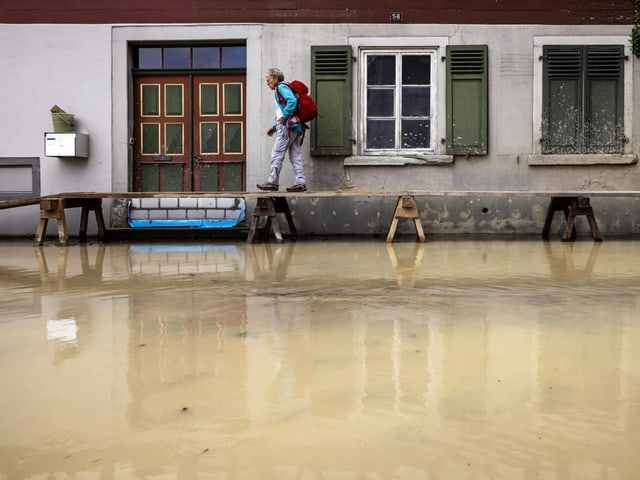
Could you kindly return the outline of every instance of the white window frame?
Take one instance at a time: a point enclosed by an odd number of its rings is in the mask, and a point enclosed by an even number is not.
[[[541,139],[542,135],[543,73],[543,64],[541,60],[543,53],[543,46],[548,45],[623,45],[624,55],[630,59],[623,63],[624,103],[623,119],[624,123],[624,134],[626,138],[632,138],[633,98],[633,87],[632,83],[633,71],[633,57],[627,36],[536,36],[534,40],[533,95],[533,127],[532,150],[534,156],[542,156],[533,160],[543,162],[543,157],[553,157],[563,164],[562,157],[576,157],[571,155],[542,155]],[[624,154],[631,154],[631,142],[627,142],[624,146]],[[585,158],[603,156],[598,154],[584,154],[579,156]]]
[[[366,110],[367,95],[369,88],[367,81],[367,66],[366,57],[374,55],[384,55],[393,56],[396,60],[395,65],[396,69],[394,91],[395,145],[402,145],[402,94],[403,86],[401,74],[402,61],[397,61],[406,55],[428,56],[430,60],[430,69],[431,75],[429,87],[430,91],[429,108],[430,114],[436,110],[436,96],[434,88],[437,50],[433,49],[362,49],[360,53],[361,62],[359,74],[363,80],[362,97],[359,102],[362,109],[362,119],[360,123],[362,130],[362,152],[366,155],[400,155],[404,152],[415,154],[433,154],[435,150],[436,140],[432,134],[433,128],[433,115],[429,115],[430,127],[430,142],[428,147],[408,149],[404,149],[399,146],[387,149],[371,149],[366,146],[367,131]]]
[[[449,43],[449,37],[352,37],[349,42],[356,56],[359,67],[353,77],[353,104],[352,131],[356,132],[356,154],[348,160],[350,165],[371,164],[386,165],[409,164],[451,161],[454,157],[444,155],[445,146],[442,142],[446,135],[446,99],[444,95],[446,83],[446,66],[441,60]],[[365,119],[366,86],[364,82],[366,69],[365,53],[428,53],[432,55],[431,114],[431,147],[427,149],[407,149],[366,151],[365,146]]]

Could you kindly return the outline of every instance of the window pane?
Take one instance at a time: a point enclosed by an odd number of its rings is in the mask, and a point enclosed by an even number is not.
[[[183,154],[183,124],[165,124],[166,140],[166,154]]]
[[[193,47],[193,68],[220,68],[220,47]]]
[[[141,167],[142,181],[142,185],[141,190],[144,192],[155,191],[159,191],[159,166],[154,164],[142,164]]]
[[[224,115],[235,115],[242,114],[242,84],[224,84]]]
[[[165,109],[166,115],[181,116],[183,115],[183,85],[165,85]]]
[[[395,56],[387,55],[369,55],[367,58],[367,85],[395,85]]]
[[[164,68],[169,69],[190,68],[191,64],[190,59],[190,47],[168,47],[164,49]]]
[[[430,85],[430,56],[426,55],[406,55],[402,57],[402,81],[403,85]]]
[[[391,149],[395,147],[395,122],[392,120],[368,120],[367,123],[366,144],[367,148],[374,149]]]
[[[200,132],[201,144],[200,149],[201,153],[207,154],[211,154],[218,153],[218,123],[201,123]]]
[[[159,140],[160,136],[159,124],[156,123],[152,124],[146,123],[141,124],[142,134],[142,154],[159,154],[160,150],[159,146],[160,144]]]
[[[183,191],[183,181],[184,169],[182,164],[164,164],[165,172],[165,182],[164,191]]]
[[[404,87],[402,90],[402,116],[430,116],[430,100],[429,95],[430,91],[430,87]]]
[[[228,163],[223,165],[224,177],[224,191],[242,191],[242,164],[236,163]]]
[[[430,148],[430,120],[402,120],[402,148]]]
[[[390,89],[369,89],[367,92],[367,117],[378,116],[394,116],[394,90]]]
[[[201,115],[217,115],[218,111],[218,84],[200,84],[200,111]]]
[[[219,191],[218,182],[218,176],[219,164],[201,163],[201,174],[200,178],[202,191]]]
[[[224,125],[224,153],[242,153],[242,124],[238,122],[226,122]]]
[[[246,46],[222,46],[222,68],[246,68]]]
[[[141,114],[144,116],[159,116],[159,85],[142,85],[142,97]]]
[[[155,48],[138,48],[138,68],[143,69],[158,69],[162,68],[162,50],[159,46]]]

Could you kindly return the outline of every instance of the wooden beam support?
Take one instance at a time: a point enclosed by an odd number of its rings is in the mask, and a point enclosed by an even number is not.
[[[265,218],[264,229],[266,236],[272,228],[277,242],[283,242],[283,237],[281,229],[277,219],[277,213],[284,213],[291,236],[295,238],[297,234],[296,230],[287,200],[283,197],[277,197],[261,197],[257,198],[256,205],[252,214],[247,243],[252,243],[254,242],[258,227],[261,218]]]
[[[393,241],[399,220],[403,218],[413,219],[418,237],[420,242],[426,242],[426,238],[422,226],[416,202],[414,196],[410,195],[403,195],[398,198],[395,210],[386,241],[389,243]]]
[[[552,196],[548,207],[542,234],[543,239],[548,239],[550,229],[555,212],[562,211],[567,224],[562,239],[563,242],[576,240],[577,234],[575,227],[575,220],[577,216],[582,215],[586,216],[590,227],[593,240],[597,242],[603,242],[599,230],[589,198],[580,196],[570,197],[560,197]]]
[[[35,245],[40,246],[43,244],[44,236],[49,219],[55,219],[57,223],[58,233],[58,237],[60,245],[67,245],[68,239],[68,235],[65,211],[66,208],[81,208],[81,219],[79,231],[79,238],[81,242],[86,242],[87,238],[88,211],[93,211],[95,215],[99,239],[104,238],[106,228],[102,211],[102,198],[62,198],[64,197],[52,198],[45,198],[40,201],[40,217],[34,241]]]

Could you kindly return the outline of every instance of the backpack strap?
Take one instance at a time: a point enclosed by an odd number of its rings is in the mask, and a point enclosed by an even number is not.
[[[295,94],[287,82],[282,82],[277,85],[276,86],[275,92],[276,92],[278,98],[278,102],[282,105],[286,105],[286,101],[280,92],[279,88],[283,85],[287,87]]]
[[[303,142],[305,137],[306,131],[307,129],[308,131],[309,127],[306,123],[303,123],[303,129],[301,138],[300,143],[301,146]]]

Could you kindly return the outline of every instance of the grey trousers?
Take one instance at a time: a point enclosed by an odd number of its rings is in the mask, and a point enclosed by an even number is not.
[[[302,184],[306,183],[303,171],[301,141],[303,136],[299,133],[288,129],[284,125],[278,124],[275,141],[272,149],[271,156],[270,172],[268,179],[269,183],[279,184],[279,178],[286,153],[288,152],[290,161],[292,165],[295,177],[295,184]]]

